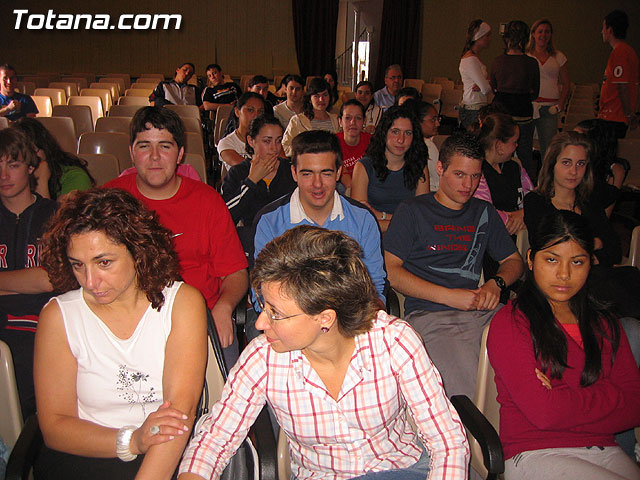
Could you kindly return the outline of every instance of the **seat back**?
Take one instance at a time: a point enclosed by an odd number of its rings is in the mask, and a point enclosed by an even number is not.
[[[182,163],[186,165],[191,165],[197,172],[204,183],[207,183],[206,165],[203,157],[197,154],[189,153],[185,153],[183,159]]]
[[[49,88],[62,88],[65,92],[67,99],[71,96],[78,96],[79,92],[76,82],[64,81],[60,82],[52,82],[49,84]]]
[[[450,89],[443,89],[441,93],[441,100],[442,106],[440,114],[445,116],[455,118],[459,118],[458,107],[462,100],[463,92],[462,90]]]
[[[82,88],[88,88],[89,83],[85,77],[73,76],[66,76],[62,78],[62,81],[71,82],[75,82],[76,86],[79,93]]]
[[[110,91],[111,99],[111,104],[117,103],[117,100],[120,96],[120,92],[118,83],[113,82],[94,82],[89,85],[89,89],[106,89]]]
[[[627,265],[636,266],[634,267],[640,268],[640,226],[636,226],[632,232],[629,252]]]
[[[422,86],[423,86],[425,82],[421,79],[417,79],[407,78],[408,79],[404,79],[403,87],[411,87],[415,88],[418,92],[422,92]]]
[[[153,83],[156,85],[165,79],[164,75],[160,74],[156,74],[150,73],[148,74],[141,74],[139,78],[136,81],[136,83]]]
[[[123,133],[109,132],[90,132],[84,134],[80,137],[78,149],[78,154],[107,153],[111,154],[117,157],[119,166],[119,171],[123,171],[132,166],[129,148],[129,135]]]
[[[75,155],[77,151],[77,145],[76,128],[73,119],[68,117],[55,117],[40,117],[38,119],[49,132],[56,140],[62,149],[67,152]]]
[[[144,97],[148,99],[151,94],[153,91],[153,89],[143,88],[130,88],[125,91],[125,96],[131,96]]]
[[[46,88],[50,81],[49,77],[46,75],[26,75],[21,77],[23,82],[31,82],[35,84],[35,88]]]
[[[283,429],[280,429],[277,441],[277,468],[278,480],[290,480],[292,475],[290,455],[287,437]]]
[[[100,186],[118,177],[120,173],[118,160],[113,154],[82,154],[78,156],[87,162],[87,168],[96,182],[96,186]]]
[[[123,91],[131,86],[131,78],[130,74],[126,73],[108,73],[106,78],[119,78],[123,80],[124,86],[121,91]]]
[[[38,88],[34,90],[34,95],[45,96],[50,96],[53,106],[60,105],[66,105],[67,101],[66,100],[67,96],[65,90],[61,88]]]
[[[625,185],[629,185],[635,187],[640,187],[640,139],[630,138],[626,138],[618,140],[618,157],[626,159],[629,163],[631,168],[625,180]]]
[[[69,117],[73,119],[75,127],[76,140],[84,133],[94,131],[94,125],[92,116],[91,107],[87,105],[58,105],[53,108],[53,117]]]
[[[138,81],[138,82],[131,84],[130,90],[138,89],[142,89],[149,90],[153,91],[156,87],[158,83],[159,82],[153,83],[142,82]]]
[[[227,121],[229,117],[231,111],[234,107],[231,105],[222,105],[218,107],[216,112],[214,130],[214,143],[217,147],[219,140],[223,137],[226,126]]]
[[[100,79],[98,83],[114,83],[118,84],[118,87],[119,95],[123,95],[126,89],[128,88],[124,79],[120,77],[116,77],[108,76],[109,77],[104,77]]]
[[[33,95],[36,88],[36,84],[34,82],[24,81],[20,81],[16,82],[16,90],[21,93],[28,95]]]
[[[50,97],[48,96],[32,95],[31,97],[36,105],[39,113],[36,114],[36,117],[48,117],[52,116],[53,105]]]
[[[528,261],[527,260],[527,252],[530,248],[528,236],[528,231],[525,227],[517,233],[516,242],[516,246],[524,262]]]
[[[200,119],[200,112],[198,107],[194,105],[167,105],[164,107],[173,111],[178,114],[182,118],[186,118],[190,117]]]
[[[137,111],[143,106],[139,105],[127,105],[120,104],[112,106],[109,112],[109,117],[126,117],[130,118],[134,116]]]
[[[425,83],[422,88],[422,94],[423,100],[430,103],[434,103],[435,100],[439,100],[443,88],[441,84],[435,83]]]
[[[23,421],[19,399],[15,375],[14,366],[10,349],[6,343],[0,340],[0,406],[0,436],[7,445],[12,448],[16,441],[19,435],[23,425]]]
[[[185,117],[181,118],[184,128],[185,132],[198,133],[202,137],[203,132],[202,131],[202,126],[199,118]]]
[[[97,119],[104,116],[104,112],[101,98],[97,96],[75,96],[68,99],[68,105],[85,105],[90,107],[92,116],[92,122],[94,126]]]
[[[113,103],[111,92],[111,90],[107,88],[89,88],[85,89],[81,89],[80,96],[95,96],[100,98],[102,103],[103,116],[105,116]]]
[[[102,117],[97,120],[95,127],[95,132],[118,132],[122,133],[129,134],[129,129],[131,121],[131,117],[115,117],[110,115],[109,117]]]
[[[481,343],[475,394],[474,403],[479,410],[493,426],[499,434],[499,404],[497,401],[497,391],[494,379],[495,375],[494,371],[489,361],[486,345],[490,324],[485,327],[483,333]],[[469,442],[471,453],[471,465],[483,478],[487,477],[488,472],[483,462],[483,454],[480,445],[472,435],[468,435]]]
[[[147,96],[124,96],[119,98],[118,105],[126,105],[126,106],[130,105],[143,106],[149,106],[150,104]]]
[[[0,117],[0,130],[9,127],[9,123],[7,118],[5,117]]]
[[[185,132],[185,153],[192,153],[197,154],[205,158],[204,147],[202,137],[199,133]]]

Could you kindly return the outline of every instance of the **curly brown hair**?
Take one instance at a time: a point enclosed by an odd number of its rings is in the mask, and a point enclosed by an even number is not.
[[[93,189],[82,192],[74,192],[64,198],[57,212],[50,220],[42,241],[42,258],[41,263],[47,271],[54,289],[63,293],[80,287],[66,254],[70,239],[74,235],[94,231],[103,232],[111,241],[125,246],[133,257],[136,274],[137,288],[145,293],[153,308],[159,310],[164,303],[163,288],[180,279],[178,259],[173,247],[172,234],[169,230],[159,224],[155,213],[146,208],[130,194],[120,189]]]

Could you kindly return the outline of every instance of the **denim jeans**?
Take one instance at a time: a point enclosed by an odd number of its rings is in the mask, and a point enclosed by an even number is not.
[[[418,461],[410,467],[401,469],[391,470],[376,472],[370,472],[361,476],[355,477],[350,480],[423,480],[427,477],[429,470],[430,456],[424,448]]]
[[[544,159],[545,152],[552,139],[558,133],[557,124],[557,114],[553,114],[549,113],[550,106],[544,106],[540,107],[540,118],[533,120],[534,126],[537,131],[539,141],[541,158]]]

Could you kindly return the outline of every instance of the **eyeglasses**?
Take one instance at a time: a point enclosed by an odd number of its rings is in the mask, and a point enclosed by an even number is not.
[[[282,316],[271,312],[269,308],[265,305],[264,298],[259,293],[256,297],[258,304],[262,311],[266,314],[271,325],[275,322],[292,318],[298,316],[305,314],[302,312],[295,314],[286,316]]]

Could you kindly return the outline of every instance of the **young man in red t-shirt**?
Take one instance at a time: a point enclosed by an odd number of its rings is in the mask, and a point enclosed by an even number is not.
[[[623,138],[626,134],[627,128],[635,128],[639,122],[634,109],[637,101],[638,79],[638,57],[635,51],[624,40],[628,26],[628,18],[626,13],[619,10],[614,10],[607,15],[603,22],[602,34],[603,42],[608,43],[613,49],[606,66],[600,99],[600,108],[598,117],[611,123],[618,138]]]

